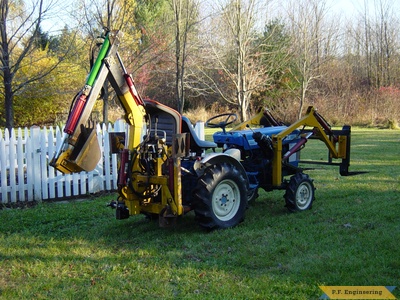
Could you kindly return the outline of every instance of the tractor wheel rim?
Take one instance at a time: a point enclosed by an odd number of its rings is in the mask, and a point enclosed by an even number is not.
[[[231,220],[236,214],[239,208],[240,204],[240,191],[236,183],[230,180],[224,180],[216,187],[213,194],[212,207],[214,213],[217,218],[223,221]]]
[[[310,202],[312,199],[312,189],[311,185],[307,182],[304,182],[299,185],[299,186],[296,193],[296,200],[297,206],[301,209],[307,207]]]

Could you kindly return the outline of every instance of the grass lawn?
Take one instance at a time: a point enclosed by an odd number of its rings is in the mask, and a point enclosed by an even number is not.
[[[0,209],[0,299],[216,299],[317,299],[323,294],[318,285],[351,286],[398,286],[392,293],[400,299],[400,131],[369,129],[353,129],[351,172],[364,172],[356,176],[340,177],[338,167],[319,166],[305,172],[315,180],[316,198],[312,210],[300,213],[289,213],[284,206],[283,191],[262,192],[254,205],[247,210],[245,222],[234,228],[207,233],[199,228],[192,213],[178,220],[177,228],[161,229],[156,222],[137,216],[121,221],[115,220],[114,211],[104,206],[116,195],[106,195],[89,200],[64,203],[43,203],[29,209]],[[320,142],[308,141],[303,158],[324,159],[327,154]]]

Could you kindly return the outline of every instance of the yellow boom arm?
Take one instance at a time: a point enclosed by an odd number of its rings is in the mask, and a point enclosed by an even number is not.
[[[350,129],[348,128],[342,131],[343,135],[336,135],[330,128],[330,127],[323,118],[323,117],[319,115],[313,106],[308,107],[306,115],[302,118],[289,126],[278,134],[272,136],[274,152],[272,174],[272,186],[280,186],[282,183],[282,173],[283,155],[282,150],[283,148],[282,143],[284,138],[300,127],[312,127],[313,129],[308,137],[312,136],[324,142],[328,149],[331,157],[337,159],[342,159],[341,170],[342,175],[347,175],[350,157]]]

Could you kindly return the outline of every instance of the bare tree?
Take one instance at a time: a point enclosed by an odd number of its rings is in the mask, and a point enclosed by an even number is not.
[[[300,91],[298,97],[299,102],[298,117],[300,118],[305,105],[307,93],[309,92],[312,83],[317,79],[323,77],[323,70],[322,66],[328,62],[336,52],[335,51],[337,35],[339,26],[330,20],[328,14],[329,11],[326,0],[295,0],[290,2],[287,12],[289,27],[291,31],[292,41],[292,53],[295,57],[296,67],[293,71],[294,78],[296,79],[300,87]]]
[[[209,82],[208,87],[215,92],[225,101],[236,106],[240,114],[240,120],[246,120],[250,105],[251,95],[265,78],[266,69],[264,65],[260,64],[260,58],[263,53],[262,47],[268,42],[266,38],[261,41],[258,26],[263,23],[264,16],[261,15],[267,5],[266,1],[250,0],[232,0],[227,2],[221,1],[216,9],[216,14],[212,19],[210,23],[211,30],[208,36],[210,60],[215,63],[208,68],[216,70],[213,76],[213,72],[203,72]]]
[[[398,60],[399,39],[398,30],[400,20],[393,2],[385,0],[375,0],[372,5],[369,1],[364,1],[364,5],[359,10],[358,16],[348,27],[346,45],[348,50],[347,55],[357,58],[352,63],[352,67],[356,76],[360,79],[360,86],[364,87],[377,87],[394,85],[398,84],[398,77],[399,73],[397,68]]]
[[[189,39],[190,35],[195,28],[195,25],[199,22],[198,18],[199,14],[199,1],[195,0],[171,0],[172,7],[174,15],[175,41],[175,68],[176,73],[175,80],[175,87],[177,102],[177,108],[180,113],[182,113],[185,105],[185,75],[189,46]]]
[[[366,12],[364,16],[365,22],[365,34],[366,38],[365,42],[367,51],[366,54],[370,62],[370,67],[373,71],[374,83],[376,87],[391,85],[393,80],[391,65],[394,54],[398,48],[396,43],[398,28],[398,22],[394,16],[394,12],[392,6],[392,2],[384,0],[379,0],[375,2],[375,7],[374,14],[368,16]]]
[[[6,127],[11,129],[14,125],[14,95],[25,86],[48,75],[57,65],[53,65],[43,70],[39,70],[34,76],[16,81],[16,76],[18,72],[23,66],[25,58],[29,57],[36,46],[35,42],[38,36],[42,19],[51,11],[51,5],[45,5],[44,0],[38,0],[29,7],[20,2],[11,0],[2,0],[0,4],[0,63],[1,67],[0,76],[2,80],[3,89],[0,90],[4,98]]]

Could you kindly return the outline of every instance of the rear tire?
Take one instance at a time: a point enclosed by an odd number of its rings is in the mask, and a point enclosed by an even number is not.
[[[246,180],[236,167],[226,163],[214,165],[206,169],[204,173],[198,180],[194,193],[194,201],[193,205],[197,220],[200,226],[209,229],[221,229],[233,227],[243,221],[245,212],[247,205],[247,195]]]
[[[284,196],[287,208],[292,212],[297,211],[302,211],[307,210],[312,208],[312,204],[315,198],[315,188],[313,182],[307,174],[297,173],[291,177]]]

